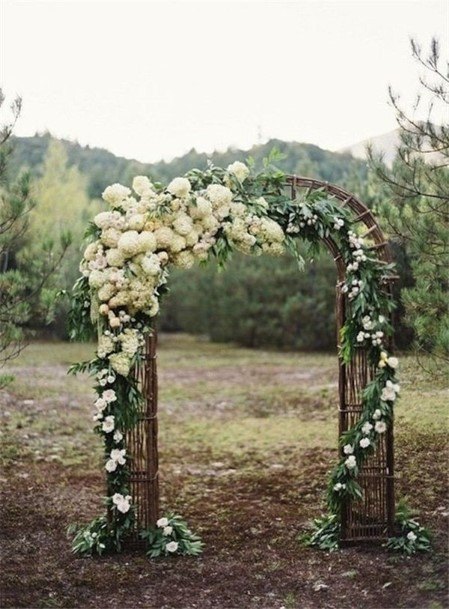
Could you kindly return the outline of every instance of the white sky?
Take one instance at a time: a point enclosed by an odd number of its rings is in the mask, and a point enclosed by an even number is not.
[[[388,103],[387,87],[390,83],[410,101],[417,90],[417,67],[411,58],[408,40],[412,34],[426,47],[432,35],[439,37],[444,51],[448,43],[448,3],[444,0],[368,0],[344,1],[298,0],[294,2],[224,2],[82,1],[1,0],[1,47],[0,82],[9,98],[19,92],[24,98],[24,111],[15,133],[23,136],[47,129],[57,136],[108,149],[116,154],[148,162],[180,155],[193,147],[202,152],[234,146],[246,148],[270,137],[314,143],[333,150],[395,128],[394,114]]]

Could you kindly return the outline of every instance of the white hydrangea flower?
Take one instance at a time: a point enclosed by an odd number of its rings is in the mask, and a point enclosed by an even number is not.
[[[356,459],[354,455],[350,455],[345,461],[345,466],[346,464],[347,469],[354,469],[357,465]]]
[[[156,523],[157,527],[162,528],[164,528],[169,525],[169,521],[168,518],[165,517],[158,519]]]
[[[131,190],[123,185],[117,183],[107,187],[102,194],[102,198],[113,207],[117,207],[121,205],[126,198],[131,194]]]
[[[174,236],[174,233],[171,228],[164,226],[155,230],[154,235],[156,239],[157,247],[160,248],[166,248],[170,246]]]
[[[131,215],[128,219],[127,224],[128,229],[131,230],[141,231],[144,228],[146,220],[145,215],[141,213],[136,213]]]
[[[154,254],[144,257],[141,262],[141,267],[145,273],[151,276],[156,276],[160,272],[161,268],[160,260],[158,256]]]
[[[212,205],[210,201],[203,197],[200,196],[196,198],[195,203],[190,206],[188,211],[190,216],[194,219],[200,219],[210,215],[212,212]]]
[[[157,246],[156,236],[150,231],[144,231],[138,235],[138,251],[148,253],[154,252]]]
[[[118,248],[121,253],[126,257],[131,257],[135,255],[140,252],[139,241],[139,235],[137,231],[131,230],[132,231],[127,231],[122,234],[118,242]]]
[[[113,431],[115,425],[114,420],[115,422],[115,417],[111,415],[107,416],[106,416],[102,424],[102,429],[105,433],[109,433]]]
[[[180,213],[176,218],[173,223],[173,227],[178,234],[182,236],[188,235],[191,231],[193,227],[193,222],[191,217],[184,213]]]
[[[191,251],[185,250],[176,255],[174,259],[174,265],[181,268],[188,269],[194,265],[195,261],[195,256]]]
[[[111,338],[112,337],[102,334],[99,338],[98,344],[97,353],[100,358],[104,358],[110,353],[114,350],[114,343]]]
[[[227,168],[228,173],[234,175],[238,180],[241,184],[247,178],[250,172],[249,168],[243,163],[238,161],[233,162],[235,163],[230,164]]]
[[[116,289],[114,284],[109,283],[105,283],[99,288],[98,293],[98,297],[100,301],[109,301],[115,293]]]
[[[99,243],[97,240],[96,242],[90,243],[86,248],[83,256],[85,260],[89,261],[93,261],[95,258],[98,252],[99,247]]]
[[[140,196],[148,196],[154,194],[154,189],[153,185],[147,176],[135,176],[132,183],[132,187],[135,192]]]
[[[109,359],[111,366],[116,372],[122,376],[127,377],[129,373],[131,365],[131,361],[129,357],[124,353],[117,353],[110,355]]]
[[[217,184],[212,184],[207,187],[206,192],[207,197],[211,202],[214,208],[218,208],[222,206],[230,206],[233,198],[233,193],[228,187]]]
[[[167,552],[173,553],[177,551],[178,547],[178,542],[172,541],[166,545]]]
[[[113,248],[106,251],[106,259],[109,265],[113,267],[122,267],[125,262],[125,257],[119,249]]]
[[[175,196],[180,198],[184,198],[188,195],[191,190],[191,185],[188,179],[180,177],[176,177],[178,178],[173,179],[167,187],[167,191],[171,194]]]

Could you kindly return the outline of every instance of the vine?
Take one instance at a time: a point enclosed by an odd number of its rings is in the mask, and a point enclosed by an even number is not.
[[[361,499],[362,493],[357,477],[363,462],[375,449],[378,440],[391,424],[394,404],[400,390],[396,376],[398,360],[386,350],[387,338],[393,331],[388,319],[394,304],[382,288],[385,277],[392,267],[379,262],[359,235],[349,213],[322,190],[301,194],[294,200],[284,191],[285,175],[267,163],[263,172],[255,174],[243,163],[235,162],[225,170],[211,165],[206,171],[193,170],[165,186],[142,176],[134,177],[133,190],[118,184],[107,187],[102,196],[112,209],[97,214],[87,231],[88,243],[80,266],[81,276],[74,287],[70,318],[72,339],[86,339],[96,334],[98,339],[97,355],[93,360],[71,366],[70,373],[88,372],[96,377],[93,419],[96,431],[104,440],[104,465],[107,475],[107,504],[109,517],[100,517],[85,527],[74,527],[74,551],[84,553],[119,551],[123,540],[134,525],[134,510],[129,493],[129,458],[126,445],[126,432],[133,428],[142,399],[133,371],[142,359],[144,336],[151,331],[161,298],[166,291],[170,266],[189,268],[196,262],[205,263],[214,258],[223,265],[235,249],[253,255],[280,255],[287,251],[303,264],[298,248],[299,240],[306,240],[313,248],[330,235],[338,244],[346,265],[346,279],[342,288],[350,304],[350,314],[341,331],[341,358],[348,363],[358,347],[366,348],[370,364],[376,366],[375,377],[364,389],[361,419],[340,437],[341,457],[330,478],[327,495],[330,516],[320,523],[308,543],[329,549],[338,543],[340,515],[344,501]],[[172,523],[141,533],[147,541],[149,556],[172,553],[197,554],[202,550],[200,540],[190,532],[179,516],[169,515],[160,520]],[[162,530],[168,527],[178,538],[168,541]]]

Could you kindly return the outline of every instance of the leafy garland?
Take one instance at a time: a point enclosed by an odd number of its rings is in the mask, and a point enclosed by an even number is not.
[[[113,210],[98,214],[87,230],[88,243],[80,268],[82,275],[74,287],[70,319],[72,339],[88,339],[98,334],[97,356],[91,361],[73,365],[68,372],[88,372],[96,377],[95,430],[104,440],[104,462],[107,473],[107,515],[97,518],[85,527],[72,527],[74,551],[87,554],[120,551],[123,541],[135,525],[135,512],[129,493],[129,465],[125,435],[136,423],[142,396],[133,374],[143,355],[144,336],[152,330],[152,320],[159,310],[159,300],[167,289],[168,270],[171,265],[188,268],[196,261],[204,263],[213,258],[223,265],[235,249],[254,255],[265,253],[278,255],[287,250],[302,264],[298,249],[299,238],[315,247],[329,235],[337,242],[346,266],[346,280],[342,287],[350,304],[350,315],[342,329],[340,358],[349,363],[358,347],[366,348],[370,364],[376,366],[375,376],[363,391],[363,407],[360,420],[340,437],[341,457],[330,478],[327,495],[330,516],[316,523],[317,529],[309,539],[310,545],[331,549],[338,545],[340,514],[345,500],[359,500],[363,493],[356,478],[364,461],[375,449],[378,440],[392,422],[394,403],[400,390],[395,375],[399,360],[388,353],[384,343],[393,330],[388,319],[394,304],[382,288],[383,280],[393,266],[382,264],[370,254],[369,245],[359,236],[348,212],[322,190],[303,193],[294,200],[285,192],[285,175],[267,161],[263,173],[255,174],[243,163],[235,162],[225,170],[211,165],[206,171],[192,170],[183,178],[176,178],[166,187],[140,175],[133,180],[134,197],[130,189],[117,184],[107,188],[102,195]],[[192,534],[179,516],[169,514],[158,521],[158,527],[140,533],[148,545],[148,555],[152,557],[171,554],[199,554],[202,546],[199,538]],[[407,541],[418,546],[412,538]]]

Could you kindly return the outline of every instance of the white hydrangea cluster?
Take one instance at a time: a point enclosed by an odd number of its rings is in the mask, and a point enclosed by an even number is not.
[[[223,183],[214,183],[201,190],[194,191],[188,178],[174,178],[163,192],[159,192],[146,176],[135,176],[131,189],[118,184],[107,187],[102,197],[113,209],[96,214],[94,221],[99,230],[98,239],[86,247],[80,269],[91,287],[91,315],[94,320],[100,315],[107,328],[99,338],[97,356],[108,359],[114,372],[123,376],[129,375],[133,358],[142,342],[142,331],[131,328],[133,316],[140,313],[153,318],[159,311],[158,289],[167,281],[169,264],[188,269],[196,262],[207,259],[218,238],[223,234],[236,248],[248,253],[264,252],[275,255],[283,254],[284,231],[275,221],[263,215],[255,215],[254,209],[266,210],[267,204],[263,198],[256,200],[251,212],[247,205],[238,200],[232,188],[242,184],[249,175],[249,167],[237,161],[229,166]]]

